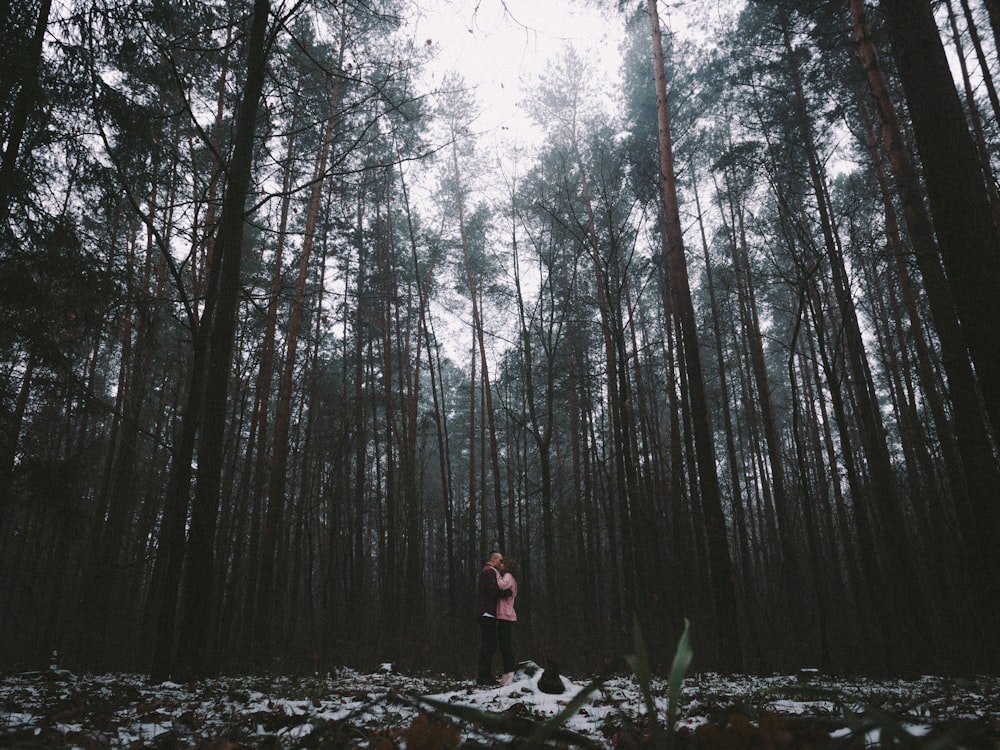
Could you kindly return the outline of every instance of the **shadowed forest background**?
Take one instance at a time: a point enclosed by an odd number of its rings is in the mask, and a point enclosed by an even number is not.
[[[633,616],[639,617],[655,668],[666,670],[687,617],[698,670],[766,673],[809,665],[837,673],[902,674],[1000,672],[1000,193],[998,189],[1000,0],[752,0],[737,12],[707,1],[681,3],[709,32],[701,41],[673,35],[655,0],[604,4],[607,17],[626,23],[620,90],[592,91],[589,60],[569,46],[553,59],[523,103],[542,133],[537,145],[492,141],[474,129],[479,104],[458,70],[429,92],[417,80],[437,41],[406,42],[400,0],[90,1],[3,3],[0,96],[0,669],[60,662],[81,670],[126,670],[179,678],[224,672],[310,672],[381,663],[471,676],[478,644],[472,587],[487,550],[495,547],[521,562],[517,655],[585,672],[632,651]]]

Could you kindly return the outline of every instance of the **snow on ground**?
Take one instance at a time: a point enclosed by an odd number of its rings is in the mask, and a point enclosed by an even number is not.
[[[183,683],[151,683],[139,675],[79,675],[58,669],[0,676],[0,747],[161,748],[397,747],[406,750],[428,747],[501,747],[533,734],[591,684],[589,680],[560,677],[566,692],[555,696],[540,689],[541,668],[526,662],[509,687],[485,688],[439,676],[396,674],[389,664],[371,675],[345,669],[324,677],[238,677]],[[966,680],[936,677],[889,681],[830,679],[808,672],[801,675],[761,677],[702,674],[687,677],[681,694],[676,728],[680,737],[707,747],[713,739],[739,737],[748,742],[778,737],[817,747],[874,747],[945,740],[941,747],[1000,747],[1000,679],[984,677]],[[619,675],[605,680],[570,717],[564,717],[551,741],[567,746],[628,747],[647,736],[653,724],[646,719],[642,694],[634,676]],[[668,711],[666,682],[653,680],[657,727],[665,728]]]

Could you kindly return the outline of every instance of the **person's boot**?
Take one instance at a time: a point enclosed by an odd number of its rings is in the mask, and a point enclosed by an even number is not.
[[[507,686],[511,684],[513,677],[514,672],[507,672],[502,675],[500,682],[500,686]]]

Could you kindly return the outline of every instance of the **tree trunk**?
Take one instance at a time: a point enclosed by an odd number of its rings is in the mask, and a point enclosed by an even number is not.
[[[742,659],[732,564],[719,484],[692,300],[688,279],[677,195],[663,50],[657,0],[646,0],[650,24],[658,121],[659,177],[663,209],[660,215],[661,227],[667,247],[671,287],[684,338],[684,360],[689,379],[690,396],[703,506],[706,518],[719,643],[718,654],[720,668],[727,671],[739,671]]]
[[[314,172],[296,284],[292,298],[285,343],[285,354],[275,402],[274,437],[268,476],[267,504],[259,558],[260,573],[256,605],[258,621],[257,634],[263,651],[262,656],[267,656],[275,645],[272,640],[273,630],[272,613],[284,611],[283,604],[276,593],[278,585],[277,555],[280,537],[284,529],[285,494],[288,469],[289,443],[295,370],[298,359],[298,343],[302,327],[307,283],[324,185],[328,158],[332,142],[340,85],[338,77],[332,87],[329,111]]]
[[[736,445],[737,434],[730,405],[730,389],[723,337],[724,324],[715,288],[714,275],[698,194],[695,187],[695,198],[698,213],[705,264],[705,276],[711,308],[716,359],[719,376],[724,432],[726,439],[726,453],[731,485],[730,500],[733,510],[737,547],[739,554],[735,563],[739,573],[742,586],[742,601],[748,612],[755,613],[760,609],[754,583],[755,560],[750,548],[750,537],[746,517],[744,495],[741,486],[742,468],[737,456]],[[737,192],[737,182],[727,170],[726,176],[727,182],[728,210],[724,209],[721,191],[716,184],[720,210],[729,226],[727,237],[732,253],[736,253],[737,227],[743,226],[743,211],[742,198]],[[747,623],[748,631],[745,645],[759,654],[759,637],[753,616],[747,616],[742,621]]]
[[[481,376],[489,438],[489,456],[492,472],[494,500],[496,516],[496,537],[501,551],[506,545],[502,496],[502,487],[498,451],[495,418],[485,342],[484,327],[482,316],[480,294],[473,269],[465,217],[465,209],[456,137],[452,144],[452,161],[456,186],[456,197],[458,209],[458,218],[466,280],[469,287],[472,309],[474,333],[477,339],[480,361]]]
[[[954,57],[959,67],[965,97],[966,107],[980,166],[983,172],[984,184],[993,215],[994,225],[1000,220],[1000,198],[992,165],[990,151],[984,130],[982,118],[976,98],[972,80],[966,59],[966,54],[956,16],[950,0],[945,0],[955,51]],[[987,71],[986,80],[991,83]]]
[[[625,607],[625,620],[638,609],[637,591],[636,546],[632,500],[629,490],[625,428],[622,423],[624,395],[620,391],[618,352],[614,335],[621,324],[614,321],[608,270],[601,256],[594,208],[581,155],[577,149],[576,159],[580,183],[580,193],[587,215],[587,240],[589,253],[593,264],[600,322],[605,353],[605,369],[609,418],[611,423],[611,448],[614,460],[612,475],[614,500],[617,505],[617,516],[620,524],[618,542],[623,573],[622,597]]]
[[[881,413],[867,360],[838,238],[834,229],[820,157],[816,149],[797,60],[791,42],[791,32],[786,19],[783,29],[785,51],[795,94],[796,114],[808,161],[811,181],[818,208],[824,243],[831,272],[839,320],[843,330],[848,369],[851,378],[862,445],[872,485],[877,523],[876,531],[884,544],[885,560],[888,564],[887,591],[892,597],[891,604],[896,610],[896,622],[908,628],[904,634],[924,642],[925,623],[920,613],[923,605],[919,582],[907,573],[913,567],[908,539],[908,526],[902,508],[884,434]],[[897,657],[906,661],[916,656],[911,644],[900,644],[894,636]]]
[[[535,364],[531,329],[526,315],[517,246],[515,234],[513,246],[514,279],[524,377],[523,396],[527,411],[527,426],[538,451],[542,520],[542,542],[544,566],[546,571],[546,598],[551,612],[560,612],[561,588],[555,582],[556,563],[551,453],[555,406],[554,401],[556,347],[553,341],[543,348],[546,355],[542,399],[542,410],[538,408],[534,374]],[[540,326],[539,336],[552,335],[552,331],[545,330]]]
[[[20,384],[9,426],[9,434],[0,436],[0,531],[4,530],[11,499],[8,495],[14,472],[19,444],[36,364],[36,359],[33,354],[29,354],[20,378]]]
[[[23,63],[24,72],[14,104],[9,116],[6,141],[0,166],[0,225],[6,232],[10,213],[10,204],[14,187],[20,181],[16,178],[21,148],[29,118],[37,105],[40,97],[39,86],[39,75],[43,54],[43,44],[53,0],[42,0],[28,52],[29,56]],[[5,13],[4,20],[8,19]]]
[[[960,210],[954,217],[944,216],[936,224],[941,245],[939,249],[915,168],[906,150],[897,116],[872,40],[862,0],[849,0],[855,39],[881,125],[882,140],[886,150],[938,338],[953,409],[954,431],[965,475],[966,491],[957,482],[952,485],[974,590],[981,592],[975,603],[986,633],[1000,630],[1000,613],[996,604],[1000,598],[1000,548],[992,541],[1000,531],[1000,517],[996,487],[1000,485],[988,427],[992,414],[983,415],[979,393],[986,373],[979,370],[979,361],[989,355],[972,353],[975,374],[968,359],[973,347],[969,337],[987,335],[998,341],[994,333],[966,325],[965,316],[978,314],[964,297],[968,289],[961,283],[964,276],[982,274],[973,286],[992,280],[989,263],[976,270],[974,256],[982,252],[997,258],[996,242],[988,249],[979,244],[983,235],[974,238],[968,249],[974,258],[965,258],[963,249],[964,226],[965,209],[952,205],[953,196],[946,195],[950,178],[942,172],[947,171],[947,153],[940,155],[931,139],[939,126],[964,143],[963,152],[971,147],[963,122],[935,125],[926,109],[933,106],[917,79],[909,82],[917,90],[925,141],[922,151],[930,148],[937,186],[930,206],[936,211]],[[987,203],[981,195],[979,209],[970,220],[981,228],[989,220]],[[953,179],[975,186],[975,175],[967,175],[967,163]],[[907,29],[899,44],[913,44],[924,24],[918,29]],[[942,257],[958,269],[946,279],[939,262]],[[926,63],[907,53],[908,67],[918,69]],[[1000,662],[1000,650],[992,649],[993,664]],[[903,11],[905,23],[918,23]],[[980,350],[990,342],[977,342]],[[946,241],[952,249],[945,252]],[[949,78],[952,94],[957,98]]]
[[[447,587],[450,610],[454,612],[457,604],[457,580],[454,535],[454,507],[450,465],[448,461],[448,447],[446,419],[443,413],[443,393],[439,393],[438,378],[441,363],[434,358],[437,349],[430,319],[429,301],[435,269],[433,265],[423,275],[417,253],[417,238],[405,178],[400,170],[399,180],[408,224],[412,265],[418,297],[418,312],[417,337],[423,341],[427,356],[427,369],[429,374],[438,458],[438,469],[443,505],[442,509],[445,528],[445,545],[447,561]],[[419,366],[421,348],[419,344],[414,362]],[[413,409],[417,408],[415,399]]]
[[[1000,239],[982,171],[930,5],[926,0],[880,0],[910,113],[943,262],[994,436],[1000,435],[1000,335],[1000,296],[997,285],[1000,274]]]
[[[197,480],[189,529],[180,654],[185,671],[198,676],[209,669],[214,645],[207,642],[213,612],[212,593],[215,579],[214,540],[220,497],[220,488],[230,373],[240,289],[243,230],[247,196],[249,192],[258,109],[264,82],[269,47],[268,32],[269,0],[255,0],[248,44],[247,78],[238,116],[233,150],[214,252],[213,272],[217,278],[218,299],[210,322],[210,349],[206,365],[204,416],[199,443]]]
[[[989,67],[986,52],[983,47],[977,24],[968,0],[960,0],[969,36],[975,49],[978,66],[992,109],[992,118],[995,122],[1000,120],[1000,101],[992,73]],[[970,100],[971,105],[975,100]]]

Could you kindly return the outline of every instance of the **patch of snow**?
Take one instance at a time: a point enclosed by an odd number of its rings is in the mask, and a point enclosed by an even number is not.
[[[311,723],[300,724],[279,732],[279,736],[286,736],[295,739],[300,739],[313,732],[314,728]]]
[[[0,726],[6,726],[12,728],[19,728],[23,726],[30,726],[38,719],[33,713],[15,712],[7,713],[5,712],[0,715]]]
[[[780,714],[797,715],[823,713],[828,713],[833,714],[836,710],[836,705],[831,701],[806,701],[784,700],[775,700],[770,705],[771,709]]]

